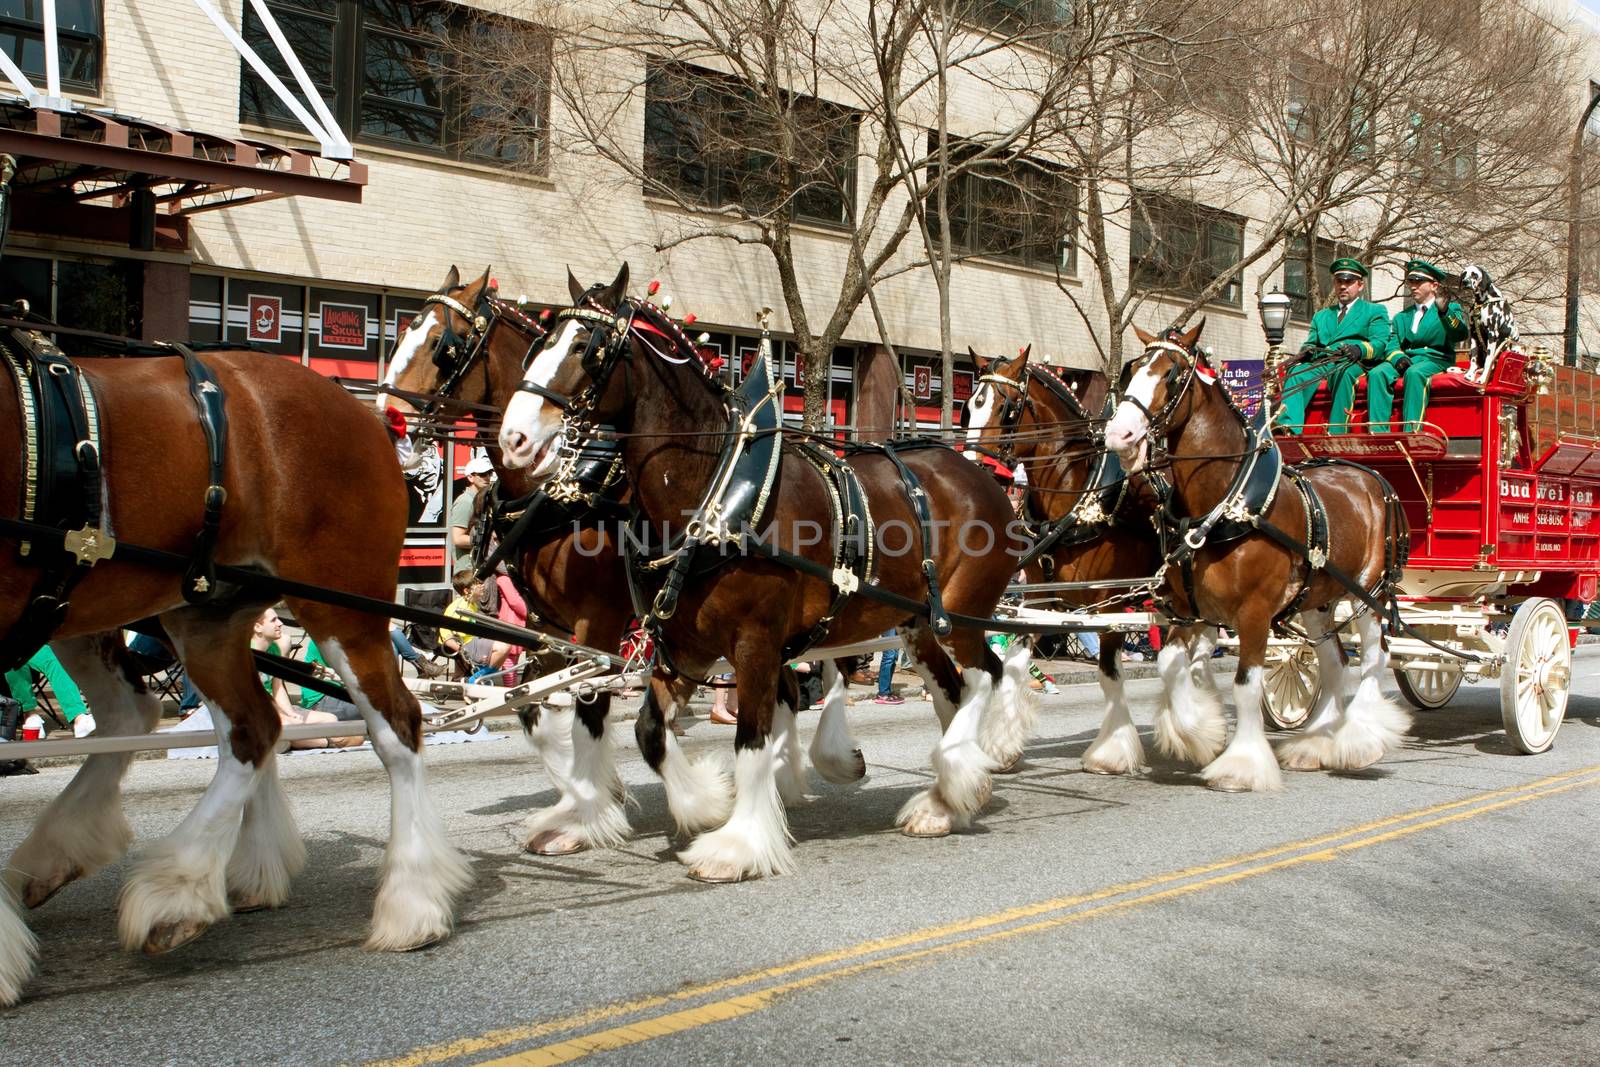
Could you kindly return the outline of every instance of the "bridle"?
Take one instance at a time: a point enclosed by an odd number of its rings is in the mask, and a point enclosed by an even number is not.
[[[615,311],[606,311],[587,293],[577,304],[554,313],[551,329],[531,346],[523,369],[530,367],[541,349],[556,335],[559,322],[574,321],[589,325],[589,333],[579,362],[589,381],[577,394],[563,393],[531,381],[525,375],[515,390],[536,395],[563,413],[563,435],[569,446],[587,439],[596,428],[592,417],[618,366],[631,363],[632,342],[637,342],[661,359],[674,364],[693,364],[716,391],[725,392],[727,387],[700,358],[684,330],[656,305],[633,297],[622,297]],[[651,335],[665,343],[665,349],[646,336]]]
[[[443,316],[442,332],[433,349],[431,361],[441,371],[442,380],[435,391],[435,396],[450,397],[477,364],[486,358],[491,332],[501,321],[513,321],[529,329],[535,335],[529,352],[544,340],[548,332],[540,323],[524,314],[512,304],[489,295],[490,289],[484,288],[474,310],[445,292],[431,295],[422,300],[423,307],[441,306],[470,324],[464,337],[456,331],[451,316]],[[435,404],[431,401],[423,407],[423,414],[431,414]],[[420,326],[420,314],[412,320],[412,328]]]
[[[987,386],[995,389],[997,397],[1002,397],[997,430],[1002,439],[998,447],[986,446],[979,440],[970,449],[1003,461],[1009,467],[1016,467],[1015,438],[1023,413],[1036,411],[1036,406],[1029,394],[1030,384],[1036,377],[1054,397],[1062,401],[1071,416],[1086,422],[1095,421],[1075,394],[1059,379],[1045,369],[1029,364],[1020,382],[999,374],[990,373],[979,376],[977,380],[978,389]],[[1008,387],[1009,395],[998,393],[1001,386]]]
[[[1152,412],[1148,406],[1123,388],[1119,388],[1119,401],[1131,403],[1147,418],[1146,438],[1151,442],[1153,464],[1156,450],[1164,452],[1169,423],[1179,404],[1187,394],[1198,370],[1198,354],[1192,349],[1168,339],[1158,339],[1149,343],[1139,357],[1129,363],[1124,373],[1127,378],[1141,362],[1162,351],[1166,351],[1181,356],[1163,376],[1160,383],[1167,391],[1167,399],[1158,412]],[[1175,335],[1176,331],[1168,331],[1168,337]]]

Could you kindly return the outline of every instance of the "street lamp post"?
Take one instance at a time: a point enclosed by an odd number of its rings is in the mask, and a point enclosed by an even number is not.
[[[1269,405],[1277,399],[1279,393],[1278,368],[1282,353],[1281,348],[1290,316],[1292,304],[1291,298],[1274,287],[1271,292],[1261,296],[1258,301],[1258,310],[1263,330],[1269,347],[1263,366],[1263,402]]]
[[[1582,205],[1582,171],[1584,135],[1591,117],[1600,101],[1600,93],[1591,82],[1591,96],[1574,134],[1569,161],[1568,186],[1568,227],[1564,338],[1564,364],[1576,366],[1579,310],[1580,224]]]

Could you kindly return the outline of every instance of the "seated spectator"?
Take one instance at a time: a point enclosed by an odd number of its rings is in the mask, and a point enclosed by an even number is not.
[[[510,645],[440,627],[439,633],[440,647],[452,655],[460,655],[473,670],[466,679],[469,683],[489,678],[502,670],[510,652]],[[444,614],[452,619],[469,620],[476,616],[483,585],[469,569],[456,572],[451,582],[458,596],[446,608]]]
[[[355,721],[362,718],[361,712],[354,704],[339,698],[321,693],[308,687],[300,686],[299,705],[302,709],[315,710],[329,714],[339,721]],[[321,667],[328,673],[332,673],[314,640],[308,636],[304,648],[304,660],[311,665]]]
[[[141,633],[132,633],[128,642],[128,648],[135,658],[142,673],[151,674],[164,670],[178,661],[175,653],[167,644],[155,637]],[[179,704],[179,713],[185,716],[200,706],[202,698],[185,671],[182,678],[182,689]]]
[[[75,737],[87,737],[94,731],[96,724],[93,716],[89,711],[76,684],[47,645],[42,647],[21,667],[6,673],[5,680],[12,697],[20,704],[24,715],[32,712],[37,706],[30,671],[37,671],[44,676],[66,722],[73,727]]]
[[[294,707],[289,700],[286,683],[282,679],[262,674],[260,678],[284,725],[328,723],[339,721],[335,715],[319,710]],[[263,651],[273,655],[281,655],[279,643],[283,634],[282,622],[275,610],[269,607],[258,619],[253,628],[251,647],[257,651]],[[365,739],[359,736],[349,737],[303,739],[292,742],[290,747],[294,749],[313,749],[333,747],[352,747],[361,745]]]
[[[391,626],[389,634],[393,648],[401,660],[413,666],[418,677],[423,678],[435,677],[445,672],[445,667],[426,656],[411,643],[399,626]]]

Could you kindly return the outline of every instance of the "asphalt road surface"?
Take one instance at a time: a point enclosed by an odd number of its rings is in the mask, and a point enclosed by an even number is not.
[[[389,815],[385,777],[370,751],[286,757],[283,772],[311,857],[286,909],[234,917],[171,956],[146,960],[116,947],[113,909],[125,863],[72,885],[28,918],[41,940],[41,969],[22,1004],[0,1014],[6,1064],[288,1063],[751,1063],[1593,1063],[1600,1059],[1600,819],[1600,654],[1585,649],[1575,664],[1574,700],[1552,752],[1514,756],[1501,735],[1497,686],[1464,687],[1449,710],[1421,715],[1405,750],[1363,774],[1292,774],[1279,795],[1216,795],[1169,762],[1136,779],[1084,775],[1077,760],[1099,721],[1098,689],[1078,684],[1049,699],[1022,773],[1003,779],[974,830],[940,840],[909,840],[891,829],[896,808],[924,782],[936,724],[927,704],[851,709],[871,771],[865,783],[837,788],[813,776],[813,800],[790,815],[801,869],[793,876],[732,886],[697,885],[678,865],[661,788],[639,759],[626,723],[619,757],[633,797],[634,838],[625,849],[546,860],[521,853],[517,829],[525,813],[555,796],[520,739],[429,749],[430,784],[477,875],[452,940],[412,955],[376,955],[361,948]],[[139,760],[129,776],[126,805],[141,841],[168,832],[201,794],[213,763]],[[71,770],[49,767],[36,777],[0,779],[0,846],[10,851]],[[684,741],[689,751],[731,751],[731,729],[696,721]],[[1154,682],[1133,685],[1136,718],[1148,722]]]

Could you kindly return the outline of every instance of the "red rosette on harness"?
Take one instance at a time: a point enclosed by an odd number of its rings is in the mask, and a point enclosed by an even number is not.
[[[384,415],[384,420],[389,430],[397,437],[405,437],[407,433],[407,422],[404,414],[392,404],[385,408]]]

